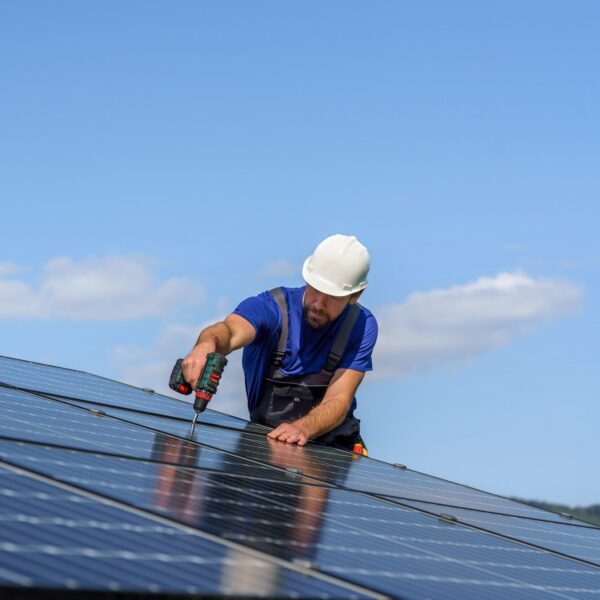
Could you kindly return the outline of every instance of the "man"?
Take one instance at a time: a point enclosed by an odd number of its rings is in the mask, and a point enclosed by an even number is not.
[[[371,354],[377,338],[377,323],[372,313],[357,302],[366,286],[370,260],[367,249],[354,237],[336,234],[325,239],[304,263],[303,276],[307,285],[300,288],[278,288],[244,300],[226,319],[203,330],[194,347],[183,362],[183,373],[186,380],[195,387],[210,351],[226,355],[239,348],[244,348],[242,360],[251,421],[275,427],[267,436],[284,442],[302,445],[313,439],[335,447],[352,450],[357,443],[363,444],[359,428],[360,421],[353,414],[356,407],[355,393],[366,371],[372,370]]]

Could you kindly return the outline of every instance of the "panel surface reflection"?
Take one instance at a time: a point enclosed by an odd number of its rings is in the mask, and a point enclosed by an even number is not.
[[[217,542],[180,527],[175,527],[31,477],[22,472],[0,467],[0,521],[0,595],[10,597],[17,589],[40,588],[68,589],[155,593],[263,595],[273,597],[364,597],[342,585],[336,585],[296,571],[247,551]]]
[[[190,397],[182,396],[175,398],[151,392],[119,382],[88,373],[0,356],[0,382],[29,390],[82,400],[81,405],[85,407],[89,403],[97,403],[101,405],[112,405],[187,420],[193,416],[192,401]],[[226,425],[230,427],[244,427],[245,421],[229,415],[225,415],[208,409],[203,417],[206,422],[212,422]]]
[[[343,485],[348,489],[380,495],[412,500],[420,500],[454,506],[496,512],[526,518],[539,519],[568,524],[570,520],[557,514],[458,484],[406,469],[398,469],[390,464],[315,444],[308,444],[302,453],[281,450],[279,458],[280,466],[302,470],[299,457],[308,454],[313,464],[333,465],[347,472]],[[250,423],[246,432],[209,427],[199,422],[195,430],[193,439],[203,444],[237,453],[247,458],[264,460],[266,446],[270,445],[265,434],[257,434]],[[180,436],[186,436],[189,432],[189,424],[150,416],[133,414],[127,415],[120,411],[113,411],[114,414],[128,420]]]
[[[6,459],[57,478],[168,517],[202,530],[288,560],[301,560],[328,574],[338,576],[385,593],[410,598],[430,597],[453,598],[531,598],[566,597],[582,597],[599,588],[600,571],[539,551],[457,525],[449,525],[431,517],[356,493],[306,484],[301,478],[294,481],[265,481],[244,479],[226,471],[213,472],[163,465],[4,442],[0,444],[0,451]],[[349,470],[339,469],[337,464],[325,467],[299,448],[295,456],[296,463],[312,474],[328,468],[327,477],[343,481]],[[268,460],[278,462],[282,456],[270,446]]]
[[[453,516],[465,523],[504,535],[574,557],[593,562],[600,567],[600,528],[592,527],[582,527],[570,524],[534,520],[475,511],[453,507],[442,507],[423,502],[403,501],[403,504],[426,510],[437,515],[444,514]]]

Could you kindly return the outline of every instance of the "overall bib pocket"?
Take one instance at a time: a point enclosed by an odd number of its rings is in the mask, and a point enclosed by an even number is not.
[[[268,412],[265,416],[267,425],[274,427],[282,423],[295,421],[310,412],[312,408],[320,403],[326,390],[326,387],[312,387],[305,385],[298,385],[281,383],[271,383]]]

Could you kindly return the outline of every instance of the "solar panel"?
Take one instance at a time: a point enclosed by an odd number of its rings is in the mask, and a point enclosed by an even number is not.
[[[0,467],[0,595],[16,594],[18,590],[33,588],[89,591],[197,594],[230,594],[279,596],[292,598],[304,595],[333,598],[348,595],[356,598],[367,597],[347,587],[321,579],[243,549],[213,540],[198,532],[135,513],[77,492],[32,477],[25,471]]]
[[[279,466],[302,471],[312,476],[305,468],[308,462],[314,472],[325,469],[334,473],[341,469],[347,475],[343,484],[345,488],[400,500],[425,500],[449,507],[469,508],[496,513],[568,524],[581,523],[552,512],[414,471],[371,459],[364,460],[351,456],[346,452],[311,444],[301,452],[282,450],[278,452]],[[195,429],[194,440],[202,444],[227,450],[248,458],[264,461],[272,446],[262,435],[256,435],[256,431],[230,431],[220,428],[210,428],[199,422]],[[148,415],[130,413],[111,408],[108,413],[128,421],[184,437],[189,434],[189,421],[169,421]],[[314,474],[319,478],[323,474]]]
[[[489,531],[497,533],[532,544],[600,565],[600,528],[592,526],[578,525],[534,520],[498,514],[481,512],[453,507],[443,507],[425,502],[403,501],[402,506],[412,506],[439,515],[448,515],[457,519],[461,522]]]
[[[74,401],[79,401],[80,405],[93,404],[100,406],[117,406],[122,409],[128,409],[147,412],[188,421],[193,415],[192,401],[187,397],[173,398],[156,393],[152,390],[136,387],[85,372],[0,356],[0,382],[6,385],[41,393],[51,394]],[[242,419],[207,409],[202,415],[204,423],[213,423],[236,428],[247,428],[247,422]]]
[[[95,451],[120,456],[152,460],[160,462],[213,470],[235,471],[238,476],[266,479],[288,479],[297,475],[292,472],[274,469],[256,462],[238,458],[201,446],[194,442],[169,435],[160,431],[153,431],[114,419],[104,417],[87,409],[79,409],[25,392],[0,387],[0,437],[54,445],[82,450]]]
[[[600,570],[575,564],[558,557],[457,525],[447,524],[431,517],[356,493],[294,482],[249,480],[218,472],[195,471],[184,467],[167,467],[159,464],[11,442],[0,442],[0,451],[5,461],[138,508],[290,561],[305,561],[326,574],[342,578],[392,596],[401,584],[405,597],[421,598],[427,589],[436,597],[505,597],[510,593],[522,597],[551,597],[554,592],[579,590],[588,593],[600,586]],[[460,583],[458,587],[450,585],[453,579]]]
[[[578,598],[600,593],[597,537],[599,529],[521,503],[368,458],[311,443],[304,448],[271,441],[265,435],[265,429],[216,413],[204,413],[190,440],[191,405],[88,374],[5,358],[0,360],[0,381],[13,387],[39,389],[45,396],[0,386],[0,458],[7,466],[70,488],[72,493],[139,517],[223,545],[292,572],[277,579],[286,582],[313,574],[317,582],[286,584],[274,593],[270,587],[266,595],[378,595],[406,598]],[[82,545],[86,538],[79,529],[57,529],[60,539]],[[205,565],[214,581],[224,581],[218,566]],[[145,396],[151,397],[151,410],[137,409]],[[130,590],[141,573],[132,569]],[[22,541],[27,531],[15,529],[14,536]],[[223,569],[228,572],[237,568],[235,559]],[[31,518],[46,518],[41,507]],[[35,555],[41,569],[47,557]],[[239,593],[212,589],[205,593]]]

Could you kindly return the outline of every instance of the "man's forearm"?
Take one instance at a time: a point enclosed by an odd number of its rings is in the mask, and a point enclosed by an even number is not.
[[[198,350],[206,353],[213,352],[217,352],[221,354],[226,355],[231,352],[231,331],[225,322],[219,322],[204,329],[200,334],[192,351]]]
[[[183,361],[183,375],[190,385],[195,386],[206,363],[206,358],[209,353],[216,352],[227,356],[231,351],[231,332],[228,326],[224,322],[220,322],[206,328],[201,332],[195,345]]]
[[[195,386],[198,379],[206,362],[207,354],[215,352],[225,355],[252,342],[256,333],[254,327],[242,317],[231,313],[224,321],[216,323],[206,328],[201,332],[195,345],[188,355],[183,360],[183,376],[190,385]]]
[[[309,439],[313,439],[322,435],[333,429],[343,421],[347,414],[349,407],[348,399],[344,396],[335,396],[327,397],[327,394],[322,402],[314,408],[306,415],[292,424],[304,431]]]
[[[343,421],[347,414],[358,387],[364,376],[364,372],[355,371],[350,369],[338,369],[331,381],[322,402],[303,417],[292,423],[283,423],[268,434],[269,438],[289,443],[306,444],[309,439],[317,437],[333,429]]]

